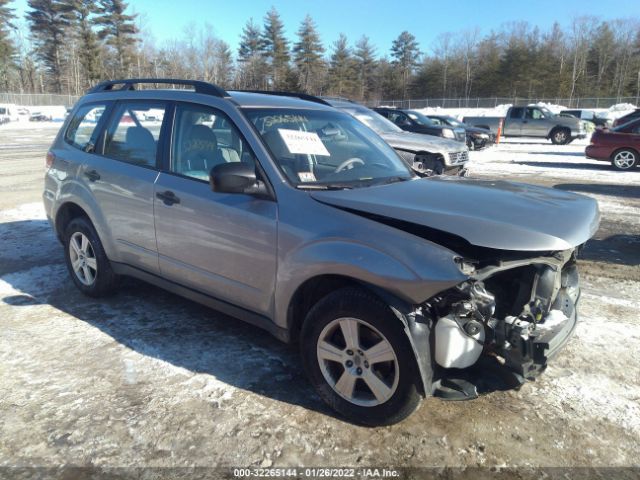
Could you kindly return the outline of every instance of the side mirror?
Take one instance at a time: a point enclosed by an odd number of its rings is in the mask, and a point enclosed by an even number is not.
[[[268,196],[268,192],[264,183],[257,180],[255,169],[252,165],[242,162],[231,162],[218,165],[212,168],[210,172],[210,184],[212,191],[220,193],[242,193],[263,196]]]

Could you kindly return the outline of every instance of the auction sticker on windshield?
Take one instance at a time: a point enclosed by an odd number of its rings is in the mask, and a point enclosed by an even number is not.
[[[309,132],[286,129],[277,129],[291,154],[306,154],[326,156],[330,156],[330,154],[318,136],[315,132]]]

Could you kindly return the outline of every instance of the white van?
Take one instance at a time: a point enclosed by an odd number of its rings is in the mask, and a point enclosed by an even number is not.
[[[15,122],[19,121],[19,117],[18,110],[17,106],[13,104],[0,104],[0,124],[11,122]]]

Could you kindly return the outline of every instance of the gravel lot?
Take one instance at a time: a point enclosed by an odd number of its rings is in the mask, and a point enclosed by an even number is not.
[[[88,300],[74,288],[63,264],[62,250],[46,222],[40,200],[45,154],[58,126],[44,125],[28,129],[0,128],[0,390],[0,466],[214,466],[502,466],[639,466],[640,410],[640,180],[640,172],[614,173],[608,164],[584,159],[584,141],[557,147],[547,142],[511,141],[483,152],[471,152],[473,176],[511,179],[576,191],[598,199],[603,215],[601,230],[585,251],[581,266],[583,285],[580,324],[574,339],[537,382],[527,384],[519,391],[496,391],[471,402],[450,403],[428,398],[414,415],[397,426],[373,429],[354,426],[333,416],[313,393],[300,368],[295,349],[283,345],[257,329],[140,282],[125,280],[120,293],[105,301]]]

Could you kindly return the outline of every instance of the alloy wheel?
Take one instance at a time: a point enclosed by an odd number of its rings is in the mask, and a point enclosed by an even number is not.
[[[69,243],[69,252],[71,265],[76,276],[83,285],[90,286],[95,282],[97,274],[97,260],[92,246],[87,236],[80,232],[75,232],[71,237]]]
[[[344,399],[356,405],[370,407],[380,405],[392,397],[398,385],[399,377],[399,364],[392,345],[381,332],[365,321],[354,318],[338,318],[329,323],[322,331],[317,341],[317,357],[321,371],[326,381],[333,390]]]
[[[614,157],[614,163],[616,167],[622,170],[628,169],[634,167],[636,160],[635,155],[629,151],[625,150],[617,153]]]

